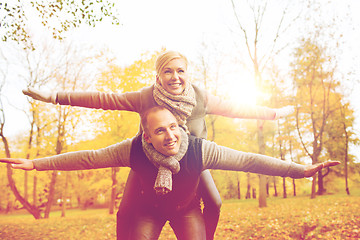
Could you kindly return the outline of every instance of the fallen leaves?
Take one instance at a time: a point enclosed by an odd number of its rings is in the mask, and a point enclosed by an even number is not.
[[[304,197],[289,198],[285,199],[277,198],[268,199],[268,208],[259,208],[255,206],[248,205],[246,200],[224,204],[222,209],[220,222],[216,234],[216,239],[234,239],[235,236],[239,239],[355,239],[360,238],[360,198],[357,196],[322,196],[315,199],[311,199]],[[240,224],[242,230],[231,232],[227,231],[229,225]]]
[[[360,239],[360,196],[348,196],[330,195],[310,199],[306,197],[286,198],[268,198],[268,208],[258,208],[256,200],[225,201],[222,208],[220,220],[216,234],[215,239],[285,239]],[[76,240],[87,239],[116,239],[116,215],[109,215],[105,209],[80,211],[76,210],[68,210],[65,219],[53,213],[49,219],[34,220],[30,215],[19,216],[1,215],[0,222],[0,239],[72,239]],[[175,240],[176,238],[170,226],[166,223],[159,240]]]

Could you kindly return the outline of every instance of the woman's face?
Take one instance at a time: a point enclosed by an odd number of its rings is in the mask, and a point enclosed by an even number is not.
[[[172,59],[169,63],[164,66],[160,73],[158,73],[157,78],[158,83],[160,83],[165,90],[171,94],[176,95],[177,95],[181,94],[184,90],[188,80],[187,67],[185,60],[181,58]]]

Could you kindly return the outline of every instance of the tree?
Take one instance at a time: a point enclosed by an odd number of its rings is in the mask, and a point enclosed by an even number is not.
[[[295,61],[292,63],[293,69],[293,75],[294,85],[296,89],[296,98],[297,109],[296,113],[297,117],[297,130],[303,147],[308,156],[312,159],[312,164],[318,163],[322,158],[322,153],[324,146],[328,121],[334,117],[334,113],[339,110],[339,105],[334,103],[339,100],[335,89],[339,86],[339,81],[335,78],[336,64],[332,66],[334,59],[328,54],[325,46],[321,46],[316,40],[316,38],[307,38],[301,40],[301,45],[296,50],[294,54]],[[318,193],[323,195],[324,191],[322,182],[324,177],[321,170],[318,174]],[[315,193],[316,179],[314,176],[313,181],[311,198],[315,198]]]
[[[269,6],[267,1],[259,3],[253,3],[247,2],[248,6],[240,6],[240,2],[237,6],[234,0],[231,0],[233,10],[237,25],[242,35],[248,55],[251,61],[255,84],[258,90],[263,89],[263,74],[269,60],[281,51],[282,48],[277,48],[277,43],[280,37],[298,17],[299,15],[295,16],[288,24],[288,26],[284,26],[284,20],[287,16],[289,8],[285,7],[282,12],[274,30],[273,34],[269,39],[273,40],[266,43],[266,38],[262,38],[262,29],[264,22],[266,10]],[[258,121],[257,128],[258,145],[259,147],[258,152],[261,154],[265,154],[264,125],[264,121]],[[266,207],[266,177],[260,174],[259,193],[259,207]],[[241,18],[240,9],[246,8],[250,9],[250,14],[243,14],[246,16],[252,15],[251,18],[253,22],[249,24],[254,29],[246,28],[246,18]],[[260,51],[264,51],[263,55],[261,55]],[[260,103],[260,99],[257,100],[258,104]]]
[[[159,52],[155,52],[153,53],[144,53],[139,59],[129,66],[125,67],[120,67],[110,62],[97,81],[97,88],[99,91],[110,92],[120,92],[120,93],[140,90],[142,88],[155,82],[154,66],[156,58],[159,54]],[[96,136],[101,137],[108,136],[109,145],[126,139],[134,136],[139,129],[140,124],[138,114],[122,111],[104,111],[97,120],[96,118],[97,129]],[[110,214],[114,214],[115,202],[118,188],[116,188],[118,181],[116,175],[120,168],[112,168],[111,175],[112,182],[111,189],[111,193],[109,209]],[[138,121],[138,125],[134,124]]]
[[[9,145],[8,141],[5,135],[4,134],[4,129],[6,121],[4,107],[3,109],[2,98],[2,91],[7,75],[7,68],[1,70],[0,95],[0,136],[4,145],[5,153],[6,157],[9,158],[11,157]],[[21,195],[16,187],[15,181],[12,179],[13,172],[11,167],[10,164],[7,164],[7,176],[10,187],[16,198],[21,204],[23,204],[26,209],[37,219],[41,218],[41,215],[39,209],[32,205],[23,197]]]
[[[344,141],[345,145],[344,164],[345,168],[344,166],[345,172],[344,170],[345,180],[345,189],[347,194],[350,195],[350,192],[348,184],[348,171],[349,153],[349,134],[348,125],[345,120],[346,120],[347,115],[346,115],[344,107],[341,107],[340,109],[343,128],[345,137]]]
[[[34,44],[30,36],[29,30],[35,22],[36,27],[42,26],[51,33],[52,37],[55,39],[61,40],[66,37],[66,32],[85,24],[94,27],[96,23],[101,21],[105,18],[110,18],[113,24],[120,24],[115,11],[115,3],[111,3],[106,0],[96,0],[88,1],[70,0],[48,1],[44,0],[38,1],[24,1],[16,0],[14,1],[0,2],[0,28],[3,29],[2,41],[6,41],[11,40],[21,44],[24,48],[35,49]]]
[[[334,112],[334,117],[328,120],[328,124],[326,128],[326,137],[324,146],[326,150],[326,154],[329,159],[335,159],[344,162],[343,166],[343,170],[345,183],[345,190],[348,195],[350,195],[350,191],[348,182],[349,178],[349,168],[354,162],[355,158],[356,157],[349,153],[349,146],[352,144],[357,144],[358,140],[355,133],[354,126],[354,112],[351,108],[349,102],[347,102],[342,94],[339,94],[339,100],[332,103],[333,104],[338,105],[338,110]],[[340,175],[340,172],[337,172],[337,175]]]

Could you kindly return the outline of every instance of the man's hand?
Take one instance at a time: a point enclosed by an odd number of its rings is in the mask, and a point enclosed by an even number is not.
[[[42,101],[44,102],[56,104],[56,97],[57,93],[42,92],[33,88],[30,87],[27,89],[22,90],[23,94],[28,96],[36,100]]]
[[[338,161],[327,161],[325,162],[312,165],[305,166],[304,177],[311,177],[317,173],[319,171],[324,168],[329,167],[335,166],[341,163]]]
[[[273,120],[278,120],[279,118],[283,118],[293,113],[295,110],[294,106],[287,106],[282,108],[276,109],[275,110],[275,119]]]
[[[10,163],[12,167],[12,168],[16,169],[29,170],[34,170],[35,168],[32,160],[23,159],[19,158],[0,158],[0,162],[6,163]]]

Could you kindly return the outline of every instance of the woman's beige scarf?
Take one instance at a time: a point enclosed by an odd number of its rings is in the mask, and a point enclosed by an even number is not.
[[[154,184],[154,189],[158,195],[162,195],[166,194],[172,191],[172,174],[177,174],[180,170],[180,166],[179,162],[183,157],[186,153],[188,148],[188,136],[184,130],[180,126],[181,138],[181,143],[179,151],[176,155],[172,156],[166,156],[160,153],[154,148],[152,144],[147,143],[144,138],[144,135],[142,135],[142,146],[145,154],[152,163],[158,168],[158,172],[157,177]]]
[[[180,161],[187,150],[188,137],[186,133],[189,133],[186,124],[187,118],[191,115],[192,111],[196,104],[195,92],[192,86],[189,82],[185,82],[185,87],[183,93],[175,95],[168,92],[156,81],[153,92],[154,99],[158,105],[163,106],[169,110],[174,115],[177,120],[179,125],[183,127],[186,131],[182,130],[182,140],[180,149],[178,155],[167,157],[157,152],[152,145],[146,143],[143,138],[143,147],[144,151],[147,156],[159,170],[157,176],[154,186],[154,188],[157,194],[165,194],[172,191],[172,174],[176,174],[180,169],[179,161]]]
[[[178,120],[178,124],[182,126],[187,130],[186,126],[186,122],[187,118],[191,115],[192,111],[196,104],[195,92],[191,84],[188,82],[185,83],[185,88],[182,94],[177,95],[171,94],[164,89],[157,81],[154,86],[153,95],[155,100],[158,105],[163,106],[173,113],[177,120]]]

